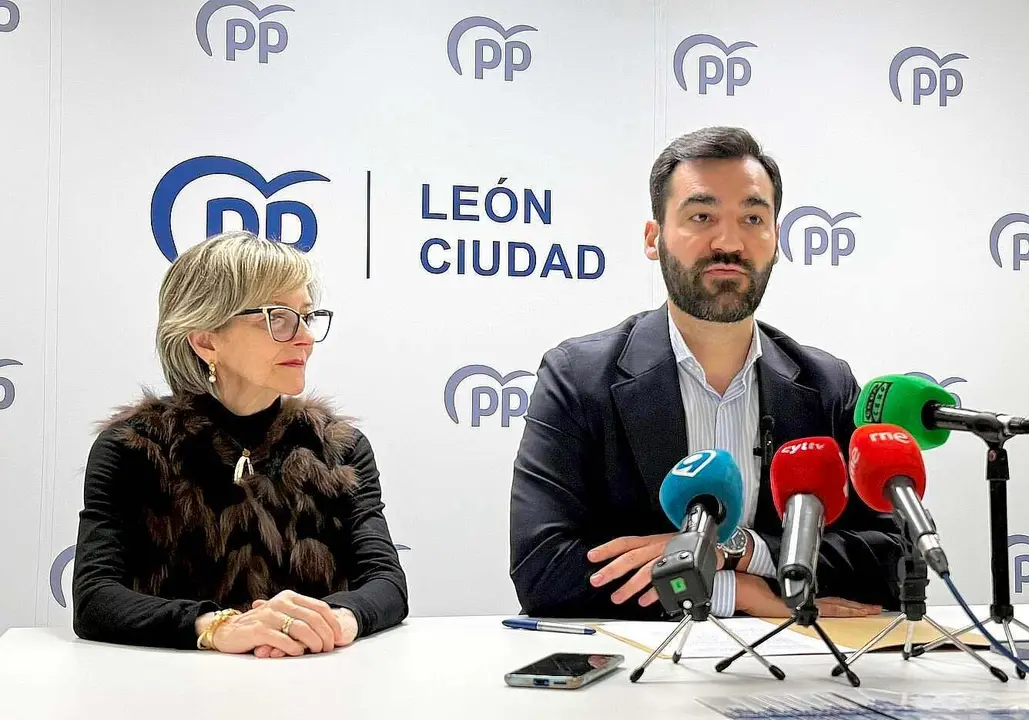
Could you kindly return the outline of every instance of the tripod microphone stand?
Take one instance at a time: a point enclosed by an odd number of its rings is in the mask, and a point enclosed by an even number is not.
[[[1029,627],[1014,617],[1014,608],[1011,602],[1007,542],[1008,536],[1006,484],[1009,479],[1008,455],[1003,445],[1014,433],[1003,417],[982,414],[972,431],[986,442],[988,448],[986,468],[986,477],[989,487],[991,550],[992,600],[989,617],[981,620],[981,624],[993,623],[1002,627],[1009,649],[1014,657],[1018,656],[1010,627],[1012,623],[1028,633]],[[954,633],[952,637],[944,636],[932,642],[914,648],[910,655],[917,657],[949,642],[973,629],[975,625],[971,624]],[[1016,667],[1017,676],[1023,680],[1027,675],[1021,668]],[[947,429],[970,429],[965,426]]]
[[[801,627],[812,627],[825,644],[838,663],[838,669],[842,668],[840,672],[845,673],[852,686],[857,687],[861,684],[858,676],[847,666],[846,658],[817,622],[818,614],[818,608],[814,601],[814,589],[809,582],[807,591],[803,600],[792,612],[792,617],[768,633],[753,644],[752,649],[755,649],[768,640],[795,624]],[[717,664],[715,670],[721,673],[744,654],[741,652],[729,658],[724,659]]]
[[[637,682],[646,669],[677,636],[683,633],[672,661],[677,664],[694,623],[710,621],[743,648],[740,654],[749,653],[755,658],[779,681],[786,677],[781,669],[771,664],[715,616],[711,614],[711,599],[716,569],[716,525],[713,517],[699,504],[691,507],[687,516],[686,530],[667,543],[663,557],[652,568],[652,584],[665,611],[674,615],[684,611],[684,616],[671,633],[630,676],[631,683]]]
[[[694,605],[687,599],[683,604],[685,616],[660,645],[653,652],[642,665],[634,670],[630,676],[630,681],[634,683],[638,681],[646,669],[674,639],[677,635],[682,634],[678,647],[673,656],[673,663],[678,663],[681,658],[684,647],[694,623],[710,620],[718,628],[742,647],[740,655],[748,653],[756,659],[778,680],[784,680],[786,674],[778,667],[771,664],[714,615],[710,615],[710,601]]]
[[[1002,682],[1008,682],[1008,675],[987,661],[961,641],[957,637],[926,614],[926,588],[928,584],[928,568],[919,551],[912,545],[906,532],[902,534],[905,555],[898,562],[898,578],[900,589],[901,613],[886,627],[861,648],[849,656],[843,664],[833,669],[832,676],[837,677],[896,628],[906,622],[906,638],[902,656],[905,661],[913,656],[912,644],[916,623],[924,619],[945,638],[982,665],[995,677]]]

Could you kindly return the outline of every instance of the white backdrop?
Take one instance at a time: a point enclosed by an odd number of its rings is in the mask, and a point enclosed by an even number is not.
[[[153,347],[157,288],[168,259],[205,236],[209,201],[230,197],[265,230],[282,202],[304,203],[310,218],[284,217],[282,240],[312,244],[337,321],[310,368],[310,388],[359,418],[379,458],[389,522],[409,579],[413,614],[514,613],[518,608],[507,573],[510,466],[524,424],[520,417],[542,352],[567,337],[600,329],[665,300],[659,270],[642,256],[649,165],[669,138],[707,124],[737,124],[750,128],[782,166],[785,191],[782,219],[795,216],[759,318],[850,361],[860,382],[882,372],[923,372],[950,384],[966,406],[1029,413],[1029,388],[1019,380],[1027,334],[1025,277],[1013,267],[1013,244],[1029,257],[1025,223],[1000,229],[996,265],[990,251],[991,230],[1003,215],[1029,212],[1025,195],[1029,154],[1021,133],[1029,103],[1029,62],[1020,43],[1029,7],[1015,2],[806,3],[527,0],[523,3],[294,0],[276,12],[248,2],[0,0],[0,375],[14,390],[0,397],[0,578],[0,626],[70,622],[68,548],[74,544],[84,467],[95,423],[146,385],[164,389]],[[960,583],[974,602],[989,600],[987,509],[981,442],[958,436],[925,457],[933,477],[927,494]],[[1010,532],[1028,534],[1025,444],[1011,442]],[[480,268],[490,269],[498,242],[501,262],[496,275],[473,271],[472,241],[481,242]],[[567,259],[571,278],[544,265],[555,244]],[[1029,579],[1028,549],[1013,547],[1012,571]],[[809,252],[819,229],[839,251]],[[463,369],[467,376],[446,399],[448,380]],[[228,212],[223,227],[240,227],[241,216]],[[797,208],[816,208],[837,222],[819,219]],[[947,601],[934,584],[930,599]]]

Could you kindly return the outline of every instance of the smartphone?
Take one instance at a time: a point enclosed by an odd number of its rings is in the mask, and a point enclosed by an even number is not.
[[[555,653],[505,675],[505,682],[509,685],[517,687],[534,687],[568,689],[577,689],[611,673],[625,660],[623,655],[614,655],[570,653]]]

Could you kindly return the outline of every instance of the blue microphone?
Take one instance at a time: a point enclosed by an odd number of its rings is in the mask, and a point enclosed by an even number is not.
[[[659,493],[659,501],[664,512],[673,525],[683,531],[692,505],[702,505],[718,526],[718,542],[724,543],[733,535],[741,519],[743,507],[743,485],[740,471],[729,452],[722,450],[702,450],[687,457],[675,465],[664,478]]]
[[[686,610],[697,621],[707,619],[717,562],[716,543],[728,540],[735,531],[741,517],[743,504],[742,479],[739,469],[729,453],[723,450],[702,450],[682,460],[667,473],[659,492],[659,501],[667,517],[680,530],[680,534],[667,543],[664,556],[658,560],[652,570],[652,583],[666,612],[673,614]]]

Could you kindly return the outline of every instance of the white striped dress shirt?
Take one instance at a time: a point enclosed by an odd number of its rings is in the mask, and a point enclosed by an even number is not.
[[[730,384],[722,396],[707,383],[705,372],[684,341],[669,312],[668,320],[671,343],[678,370],[679,383],[686,421],[689,450],[691,454],[704,449],[722,449],[729,452],[738,466],[742,474],[744,506],[739,526],[749,530],[754,521],[761,477],[761,458],[754,455],[754,448],[759,445],[759,395],[755,363],[761,355],[760,338],[755,325],[749,352],[743,367]],[[711,612],[720,618],[733,615],[736,608],[736,584],[734,571],[722,570],[716,573],[713,587]],[[749,532],[755,548],[747,570],[748,574],[775,578],[776,570],[766,544],[756,533]]]

